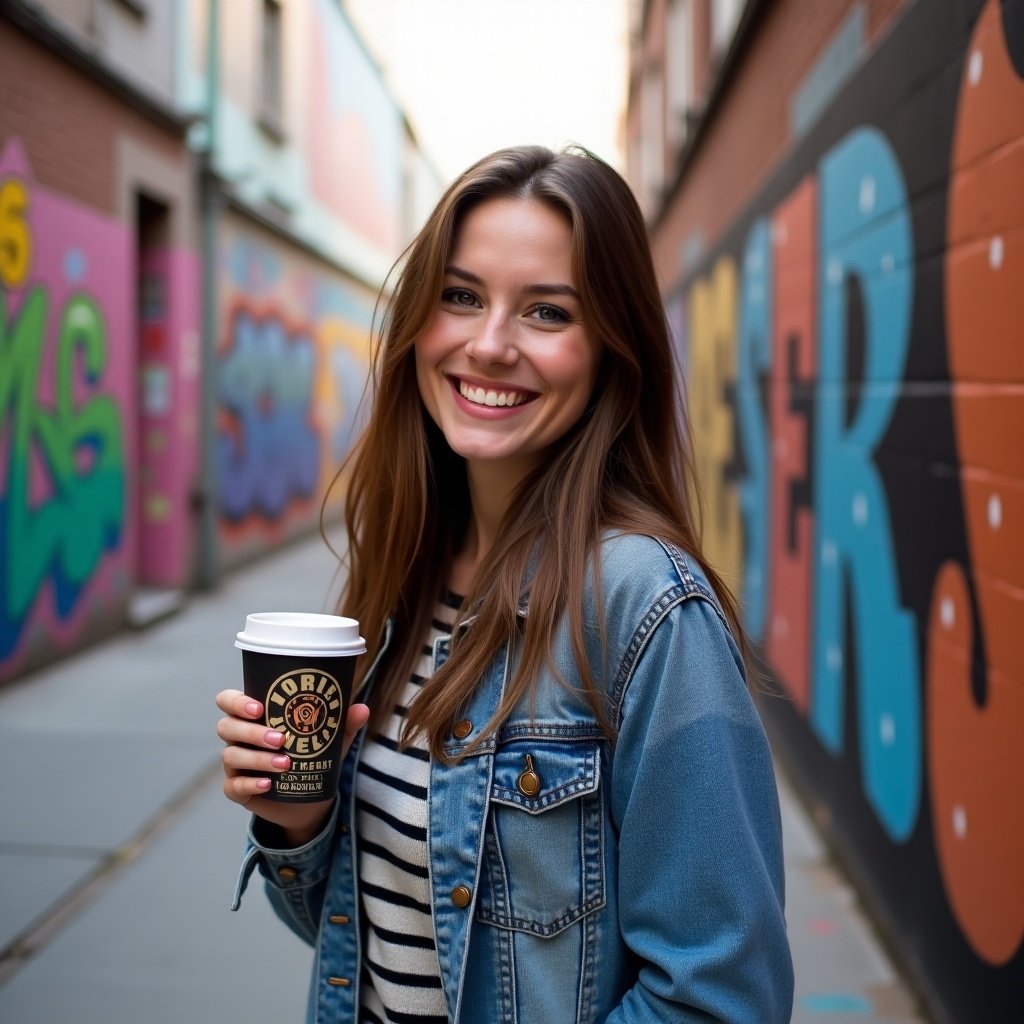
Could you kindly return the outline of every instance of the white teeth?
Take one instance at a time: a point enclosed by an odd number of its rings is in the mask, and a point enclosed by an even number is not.
[[[459,390],[462,397],[475,404],[491,407],[512,407],[521,404],[527,400],[528,395],[522,392],[514,391],[507,392],[503,391],[487,390],[481,387],[475,387],[460,379],[459,384]]]

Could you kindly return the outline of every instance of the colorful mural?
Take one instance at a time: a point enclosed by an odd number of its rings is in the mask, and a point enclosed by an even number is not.
[[[1024,764],[1017,747],[1024,728],[1024,339],[1021,326],[1024,256],[1024,3],[988,0],[965,26],[942,4],[916,3],[740,218],[670,301],[689,368],[699,469],[709,500],[709,550],[740,591],[746,621],[785,697],[764,702],[765,715],[807,790],[831,807],[836,836],[910,959],[958,1021],[1024,1021]],[[949,88],[953,53],[960,87]]]
[[[127,340],[130,336],[132,257],[130,233],[124,226],[36,184],[19,141],[9,139],[0,158],[0,679],[7,679],[46,648],[70,647],[88,626],[123,605],[131,573],[129,523],[126,513],[126,467],[132,463],[125,423],[134,413]]]
[[[229,219],[222,234],[220,276],[222,328],[216,372],[218,411],[216,445],[222,546],[227,561],[265,546],[267,540],[304,531],[317,522],[323,497],[353,439],[368,366],[368,344],[373,298],[368,290],[329,272],[317,261]]]

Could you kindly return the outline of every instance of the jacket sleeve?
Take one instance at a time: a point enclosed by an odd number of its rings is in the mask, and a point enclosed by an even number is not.
[[[283,848],[279,828],[257,818],[252,819],[231,909],[237,910],[254,869],[258,868],[265,881],[265,887],[269,901],[275,913],[294,933],[311,945],[315,945],[333,853],[337,825],[338,807],[337,800],[328,821],[319,834],[301,847]]]
[[[773,767],[766,737],[747,690],[738,651],[720,613],[708,599],[694,595],[677,603],[656,623],[625,684],[619,716],[620,727],[611,774],[612,819],[619,840],[619,922],[623,938],[640,963],[637,981],[608,1018],[608,1024],[675,1022],[739,1024],[785,1024],[791,1019],[793,971],[784,917],[784,883],[780,816]]]

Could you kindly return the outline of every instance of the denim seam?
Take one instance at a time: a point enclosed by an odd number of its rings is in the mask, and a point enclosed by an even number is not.
[[[503,920],[496,919],[492,914],[483,911],[479,911],[479,921],[498,927],[531,934],[544,938],[551,937],[577,921],[602,908],[606,904],[603,892],[566,912],[546,926],[522,917],[508,916]]]
[[[633,634],[623,656],[610,696],[615,721],[621,725],[621,709],[625,690],[632,676],[641,654],[656,626],[676,604],[680,603],[688,596],[684,586],[680,584],[673,587],[665,593],[650,607]]]
[[[599,739],[603,737],[600,728],[590,723],[582,722],[562,725],[526,723],[500,727],[498,735],[498,745],[515,740],[532,739],[544,739],[574,741],[585,739]]]
[[[539,799],[535,800],[524,798],[515,791],[502,788],[492,790],[491,800],[502,805],[514,807],[530,814],[538,814],[582,794],[592,793],[597,790],[599,784],[595,773],[590,773],[588,778],[564,785]]]
[[[593,980],[595,968],[595,956],[597,915],[590,915],[584,919],[582,927],[580,958],[580,980],[577,1003],[577,1024],[585,1024],[592,1020],[592,1009],[594,990]]]
[[[514,949],[512,935],[499,930],[495,938],[498,946],[499,969],[501,974],[501,983],[500,988],[503,1018],[512,1024],[515,1022],[515,1010]],[[501,894],[494,901],[496,908],[500,903],[500,911],[503,916],[507,914],[510,891],[508,877],[497,834],[497,822],[493,814],[489,814],[490,825],[485,841],[485,854],[490,861],[490,872],[493,887],[497,875]]]

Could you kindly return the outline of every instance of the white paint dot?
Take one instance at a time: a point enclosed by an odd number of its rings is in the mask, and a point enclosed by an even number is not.
[[[941,602],[940,609],[940,616],[943,627],[948,630],[952,628],[955,622],[955,606],[951,597],[944,597]]]
[[[854,496],[852,504],[852,514],[853,522],[858,526],[864,526],[868,520],[868,504],[866,496],[862,493],[859,493]]]
[[[1004,254],[1004,244],[1001,236],[996,236],[991,239],[989,247],[989,262],[992,269],[997,270],[1002,266]]]
[[[997,494],[992,494],[989,499],[987,509],[989,525],[992,529],[997,530],[1001,526],[1002,520],[1002,511],[1001,500]]]
[[[881,269],[884,274],[891,274],[895,268],[895,257],[890,253],[886,253],[881,260]]]
[[[969,81],[971,85],[977,85],[981,78],[983,67],[983,58],[982,53],[978,50],[972,51],[969,61],[968,72]]]
[[[860,184],[859,197],[859,206],[862,213],[870,213],[874,206],[876,197],[876,184],[873,177],[868,176],[863,178]]]
[[[843,279],[843,268],[840,261],[833,259],[828,263],[827,275],[829,283],[833,285],[837,285],[841,283]]]
[[[842,653],[839,647],[833,644],[828,647],[826,656],[828,668],[833,672],[838,672],[842,665]]]
[[[952,823],[955,834],[960,839],[965,838],[967,831],[967,816],[965,808],[961,805],[957,805],[953,808],[952,815]]]
[[[879,730],[880,738],[884,746],[891,747],[895,740],[895,723],[891,714],[885,713],[880,717],[879,724]]]
[[[826,540],[821,544],[821,559],[824,566],[835,566],[837,559],[837,549],[833,542]]]

